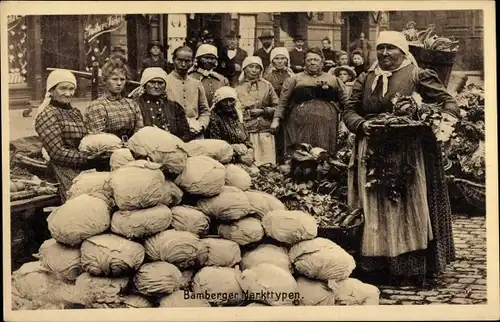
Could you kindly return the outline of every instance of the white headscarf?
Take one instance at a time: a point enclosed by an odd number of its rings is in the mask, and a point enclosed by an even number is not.
[[[236,100],[236,104],[235,108],[240,122],[243,122],[243,118],[242,109],[239,102],[236,90],[234,88],[227,86],[223,86],[216,90],[214,94],[212,105],[210,110],[212,111],[215,108],[216,104],[224,99],[228,98],[232,98]]]
[[[368,71],[374,71],[375,77],[371,87],[373,93],[378,83],[378,79],[382,78],[383,85],[382,96],[385,96],[388,90],[388,78],[392,76],[392,73],[405,67],[411,64],[418,65],[415,59],[409,50],[409,45],[404,34],[400,32],[394,31],[381,31],[376,42],[376,46],[383,44],[388,44],[393,45],[400,49],[405,55],[405,59],[401,65],[397,68],[391,71],[385,71],[380,68],[377,60]]]
[[[75,76],[68,70],[62,69],[58,69],[51,72],[47,78],[46,85],[46,91],[45,96],[43,102],[39,106],[35,115],[34,119],[35,121],[39,113],[45,109],[50,103],[52,97],[51,90],[60,83],[65,82],[70,83],[74,85],[76,90],[77,82]]]
[[[135,98],[145,93],[144,87],[148,82],[152,80],[157,78],[162,79],[165,83],[166,85],[167,81],[167,74],[162,68],[158,67],[149,67],[144,70],[140,81],[140,86],[134,89],[128,96],[130,98]]]
[[[238,79],[241,84],[245,78],[245,71],[244,71],[247,66],[251,64],[258,64],[261,68],[261,72],[260,77],[262,77],[263,71],[264,69],[262,61],[260,57],[256,56],[247,56],[249,57],[245,58],[242,64],[242,71],[243,71],[240,75]]]
[[[196,58],[201,56],[210,54],[213,55],[218,58],[218,51],[216,47],[212,45],[208,44],[203,44],[201,45],[200,45],[196,52],[195,57]]]
[[[269,66],[267,71],[265,72],[269,73],[276,69],[272,63],[273,59],[280,55],[284,56],[287,60],[287,64],[285,68],[285,69],[290,76],[293,76],[294,74],[290,67],[289,68],[290,59],[288,50],[284,47],[276,47],[271,51],[270,56],[270,60],[271,64]]]

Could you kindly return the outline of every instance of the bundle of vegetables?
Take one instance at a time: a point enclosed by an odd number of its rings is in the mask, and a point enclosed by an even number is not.
[[[10,200],[13,201],[32,198],[38,196],[45,195],[58,194],[57,185],[53,184],[41,179],[36,176],[11,176],[10,185]]]
[[[428,28],[420,31],[416,29],[416,23],[413,21],[409,21],[402,32],[405,36],[410,45],[421,47],[427,49],[439,51],[444,51],[451,52],[458,51],[458,47],[459,42],[453,38],[440,37],[436,34],[432,35],[435,28],[435,24],[430,24]]]
[[[458,123],[452,136],[449,157],[452,161],[456,161],[460,167],[460,173],[454,174],[458,177],[462,177],[484,185],[485,183],[485,152],[484,148],[485,136],[485,127],[484,118],[485,114],[484,89],[480,86],[471,83],[455,96],[461,111],[462,117]]]
[[[261,191],[248,190],[249,174],[226,167],[202,152],[196,156],[188,156],[177,176],[165,176],[159,164],[144,160],[137,160],[114,166],[112,172],[95,177],[95,173],[83,173],[78,181],[78,192],[50,214],[48,221],[52,239],[43,244],[33,265],[42,267],[44,276],[51,280],[65,279],[65,291],[56,299],[44,296],[40,298],[44,305],[29,306],[22,299],[33,300],[33,290],[39,288],[40,280],[22,271],[14,273],[18,300],[14,309],[32,309],[47,307],[72,308],[63,302],[90,308],[202,307],[215,306],[270,305],[332,305],[349,290],[350,284],[338,291],[334,291],[327,286],[348,279],[354,267],[354,259],[337,244],[317,238],[318,220],[306,211],[287,210],[281,202],[271,195]],[[149,153],[165,163],[177,164],[174,155],[164,155],[165,150],[149,149]],[[208,153],[217,158],[228,155],[212,147]],[[353,304],[363,304],[364,295],[358,298]],[[134,148],[140,150],[139,142],[135,139]],[[314,292],[319,289],[323,290],[320,297]],[[211,173],[207,173],[205,165],[210,165]],[[378,294],[372,295],[374,302],[378,301]],[[323,302],[323,295],[330,299]],[[92,180],[83,177],[92,175]]]

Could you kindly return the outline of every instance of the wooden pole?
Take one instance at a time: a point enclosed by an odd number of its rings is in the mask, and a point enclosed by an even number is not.
[[[91,99],[94,100],[98,98],[99,74],[99,63],[97,62],[93,62],[92,67],[92,74],[91,95]]]

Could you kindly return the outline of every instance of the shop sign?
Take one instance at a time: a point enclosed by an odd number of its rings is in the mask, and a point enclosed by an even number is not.
[[[84,29],[84,37],[87,43],[91,42],[100,35],[114,31],[122,27],[125,21],[125,15],[116,15],[104,16],[100,15],[98,16],[92,16],[92,23],[88,24]]]
[[[8,21],[8,31],[12,30],[13,29],[23,21],[24,16],[20,15],[9,15],[7,19]]]

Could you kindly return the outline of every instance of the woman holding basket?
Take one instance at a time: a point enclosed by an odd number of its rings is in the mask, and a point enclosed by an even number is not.
[[[459,109],[453,97],[448,93],[435,72],[419,68],[410,52],[408,43],[402,33],[391,31],[382,31],[377,41],[377,60],[369,70],[358,77],[353,86],[352,94],[342,115],[343,120],[350,131],[356,134],[356,141],[349,167],[349,187],[348,202],[351,207],[362,208],[365,215],[365,224],[362,237],[359,268],[367,276],[387,276],[391,278],[390,282],[399,284],[410,283],[421,283],[428,277],[442,272],[447,264],[454,260],[455,254],[452,236],[450,205],[443,166],[441,148],[431,130],[422,129],[420,133],[399,135],[388,144],[383,146],[384,151],[376,150],[386,159],[394,160],[396,170],[399,163],[409,163],[413,173],[402,185],[402,196],[395,202],[384,187],[370,187],[373,183],[368,180],[371,169],[367,169],[366,161],[372,152],[371,140],[378,135],[374,121],[381,113],[391,113],[393,105],[392,101],[396,94],[411,95],[416,92],[425,100],[443,104],[440,112],[444,119],[440,128],[450,135],[451,126],[459,116]]]

